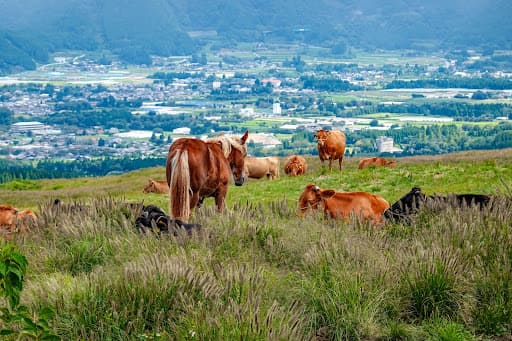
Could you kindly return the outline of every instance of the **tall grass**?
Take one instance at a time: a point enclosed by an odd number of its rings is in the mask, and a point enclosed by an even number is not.
[[[512,175],[512,162],[498,160],[491,162],[478,153],[479,157],[457,156],[458,161],[405,158],[396,169],[372,169],[356,171],[356,160],[348,160],[342,172],[325,170],[311,158],[312,170],[305,177],[284,177],[275,181],[250,181],[240,188],[229,187],[227,211],[219,215],[208,198],[205,206],[193,212],[193,221],[203,224],[203,231],[190,237],[142,235],[136,230],[134,222],[140,206],[127,204],[144,202],[167,208],[168,200],[165,195],[142,196],[141,190],[148,176],[158,178],[162,168],[148,169],[115,178],[115,185],[108,179],[62,180],[62,189],[50,190],[58,182],[42,180],[40,191],[1,192],[0,197],[14,192],[18,207],[35,207],[40,222],[28,235],[14,238],[29,264],[22,302],[32,308],[51,307],[57,312],[51,324],[56,333],[69,340],[472,340],[508,337],[512,334],[512,288],[511,284],[512,214],[509,186]],[[319,213],[307,215],[303,220],[296,215],[296,200],[307,182],[314,182],[325,188],[373,191],[393,202],[417,184],[427,192],[453,191],[498,194],[499,198],[490,209],[436,207],[425,208],[408,224],[388,224],[377,229],[364,222],[327,220]],[[52,204],[54,197],[61,197],[66,204],[56,209]],[[487,175],[478,183],[472,182],[483,172]]]

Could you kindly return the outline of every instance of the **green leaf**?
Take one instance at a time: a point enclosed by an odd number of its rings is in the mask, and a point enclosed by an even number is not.
[[[15,331],[13,330],[7,329],[4,329],[0,330],[0,335],[6,336],[7,335],[11,335],[15,333]]]
[[[49,329],[49,324],[47,320],[45,319],[39,319],[37,322],[37,324],[41,327],[39,328],[45,330]]]
[[[30,329],[35,330],[39,329],[38,327],[30,318],[26,317],[22,317],[23,322],[25,323],[27,327],[32,328]]]
[[[38,311],[38,314],[41,319],[50,319],[54,318],[55,314],[55,312],[52,308],[48,307],[44,307]]]
[[[9,301],[11,308],[16,308],[19,303],[19,295],[10,295],[8,299],[9,299]]]
[[[19,280],[20,284],[22,283],[23,277],[24,275],[22,271],[19,267],[9,267],[8,272],[9,270],[9,275],[13,274],[17,275],[16,276]]]
[[[29,312],[29,310],[27,306],[21,305],[17,307],[16,311],[19,313],[28,314]]]
[[[14,252],[11,256],[16,262],[20,267],[23,272],[25,272],[26,267],[28,263],[26,257],[21,254],[17,252]]]

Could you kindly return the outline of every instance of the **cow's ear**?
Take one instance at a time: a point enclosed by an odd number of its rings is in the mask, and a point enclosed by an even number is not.
[[[246,132],[244,134],[241,138],[241,143],[242,145],[245,144],[248,138],[248,130],[246,130]]]
[[[331,189],[326,189],[328,190],[323,190],[320,194],[321,196],[325,198],[329,198],[335,195],[335,191]]]

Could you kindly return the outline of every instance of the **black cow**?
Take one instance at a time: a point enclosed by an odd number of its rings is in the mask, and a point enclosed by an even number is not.
[[[201,230],[202,226],[200,224],[186,223],[178,219],[173,219],[165,214],[163,210],[156,206],[152,205],[146,205],[148,206],[143,206],[142,211],[136,219],[136,226],[142,233],[146,233],[150,230],[158,235],[162,233],[169,233],[170,229],[175,237],[178,235],[179,230],[184,230],[189,236],[192,235],[193,230]]]
[[[470,207],[475,206],[481,209],[487,206],[491,200],[491,196],[480,194],[451,194],[446,196],[436,195],[426,195],[417,187],[413,187],[410,191],[396,202],[388,209],[384,213],[385,218],[396,222],[409,220],[413,214],[417,213],[421,207],[428,203],[435,204],[452,204],[461,207]]]

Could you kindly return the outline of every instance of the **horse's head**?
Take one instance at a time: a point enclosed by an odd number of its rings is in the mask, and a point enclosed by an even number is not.
[[[244,183],[246,177],[244,172],[245,158],[247,154],[247,149],[246,142],[248,138],[248,131],[246,131],[242,137],[238,137],[222,135],[218,137],[208,139],[207,142],[212,142],[219,143],[220,146],[224,155],[228,161],[235,181],[235,185],[240,186]]]
[[[246,143],[248,136],[248,131],[246,131],[242,137],[231,137],[231,151],[228,157],[228,161],[229,161],[234,180],[236,186],[240,186],[245,182],[246,176],[244,170],[245,158],[247,154],[247,148]]]

